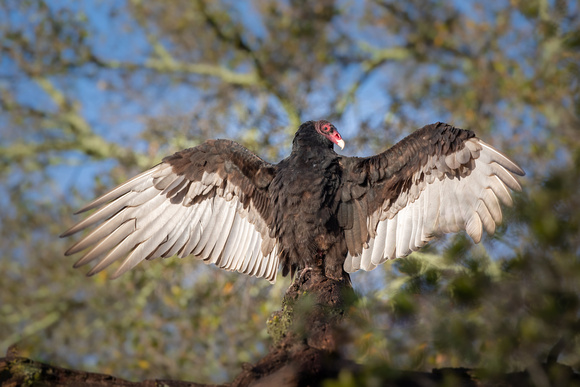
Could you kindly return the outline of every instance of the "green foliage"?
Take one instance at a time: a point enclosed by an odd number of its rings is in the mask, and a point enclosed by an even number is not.
[[[103,274],[87,280],[62,253],[66,244],[56,237],[77,219],[70,214],[82,203],[174,151],[212,137],[233,137],[273,162],[286,153],[291,136],[300,121],[325,117],[335,122],[347,140],[349,154],[379,152],[415,128],[439,120],[470,129],[514,158],[528,172],[513,209],[505,211],[505,225],[478,247],[461,233],[370,273],[354,274],[353,283],[361,292],[345,324],[345,352],[368,368],[364,377],[369,386],[380,370],[403,369],[428,370],[434,367],[459,366],[486,367],[491,373],[537,366],[560,339],[566,344],[558,361],[580,368],[579,314],[580,302],[580,182],[580,66],[578,5],[571,1],[509,1],[476,2],[410,1],[319,2],[262,0],[249,3],[195,0],[101,2],[60,5],[55,2],[7,0],[0,3],[0,272],[0,352],[16,342],[22,355],[60,365],[105,372],[132,379],[167,378],[214,382],[230,381],[241,363],[259,360],[272,343],[266,332],[266,321],[279,304],[288,280],[270,284],[209,268],[193,259],[147,262],[118,280],[108,281]],[[345,374],[336,383],[343,386],[361,382]]]

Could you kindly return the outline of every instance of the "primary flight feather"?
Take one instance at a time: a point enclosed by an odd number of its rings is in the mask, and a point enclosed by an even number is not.
[[[420,248],[438,235],[465,230],[476,243],[480,241],[484,230],[491,235],[502,220],[501,204],[512,205],[510,190],[522,190],[514,175],[524,176],[523,170],[501,153],[476,137],[473,132],[440,123],[425,126],[381,154],[365,158],[339,156],[333,149],[335,144],[343,148],[344,142],[335,127],[326,120],[303,123],[295,135],[291,155],[277,164],[266,162],[239,144],[228,140],[209,140],[198,146],[169,155],[161,163],[124,183],[80,209],[78,213],[98,209],[60,236],[65,237],[99,224],[95,229],[66,251],[66,256],[89,249],[74,267],[96,262],[87,275],[98,273],[117,261],[121,261],[112,277],[118,277],[145,259],[174,256],[185,257],[191,255],[224,269],[264,278],[274,283],[280,264],[284,275],[312,266],[322,266],[328,277],[340,279],[359,269],[371,270],[388,259],[403,257]]]

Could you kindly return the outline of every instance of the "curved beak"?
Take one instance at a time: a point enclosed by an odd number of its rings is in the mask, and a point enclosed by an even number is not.
[[[342,138],[336,142],[336,146],[337,144],[341,149],[342,150],[344,149],[345,145],[345,143],[343,139]]]

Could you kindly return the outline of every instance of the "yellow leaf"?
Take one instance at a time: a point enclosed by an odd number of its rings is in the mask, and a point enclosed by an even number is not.
[[[180,287],[176,285],[172,285],[171,288],[171,292],[174,296],[178,296],[180,295],[182,291],[181,287]]]
[[[224,287],[223,290],[223,294],[226,295],[230,294],[233,288],[233,283],[229,282],[227,282]]]
[[[138,362],[138,366],[142,369],[149,369],[150,367],[150,363],[146,360],[139,360]]]
[[[95,278],[96,282],[99,286],[104,286],[102,285],[108,284],[107,277],[107,275],[105,271],[102,271],[98,273]]]

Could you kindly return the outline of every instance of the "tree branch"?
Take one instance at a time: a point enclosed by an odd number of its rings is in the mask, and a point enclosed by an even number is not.
[[[326,277],[319,266],[297,277],[287,292],[282,303],[282,310],[273,314],[268,322],[268,330],[275,342],[269,353],[255,364],[245,364],[229,387],[261,386],[291,386],[320,385],[334,379],[341,385],[367,385],[371,378],[375,384],[393,386],[473,386],[480,385],[510,387],[535,386],[538,379],[542,379],[550,385],[562,386],[580,383],[580,374],[574,372],[571,367],[552,362],[532,365],[529,370],[491,376],[486,371],[463,368],[451,368],[435,369],[431,372],[422,372],[393,370],[384,365],[364,366],[345,358],[340,351],[345,342],[345,336],[340,324],[352,302],[356,297],[347,281],[337,281]],[[17,356],[16,348],[10,348],[5,358],[0,358],[0,385],[40,384],[107,386],[137,386],[150,387],[162,385],[180,387],[184,386],[203,387],[208,385],[182,381],[164,380],[146,380],[142,382],[131,382],[108,375],[64,369]]]
[[[208,24],[213,30],[219,39],[232,45],[241,51],[249,55],[256,69],[256,74],[259,80],[259,84],[269,92],[273,94],[279,101],[286,112],[289,120],[288,131],[294,132],[301,122],[299,113],[292,101],[273,84],[267,75],[267,72],[261,59],[256,53],[244,40],[238,30],[234,35],[228,35],[222,30],[221,25],[207,10],[204,1],[197,1]]]
[[[185,63],[177,60],[170,56],[165,57],[150,58],[143,64],[137,64],[111,60],[106,61],[92,55],[91,60],[100,67],[105,68],[127,70],[150,70],[162,73],[181,73],[215,77],[225,82],[233,85],[246,87],[253,86],[259,86],[260,81],[255,73],[238,73],[222,67],[211,64],[195,63]]]
[[[365,83],[375,70],[387,62],[392,60],[395,61],[401,61],[406,59],[412,55],[411,51],[402,47],[394,47],[383,49],[370,48],[368,45],[360,45],[365,51],[369,51],[371,54],[371,58],[361,63],[362,68],[362,72],[342,98],[340,98],[336,105],[336,110],[339,115],[344,113],[347,105],[355,100],[355,95],[361,86]]]
[[[144,169],[151,164],[151,160],[144,155],[136,153],[130,149],[108,141],[94,132],[91,126],[79,112],[78,106],[70,102],[62,91],[55,87],[52,81],[46,77],[35,77],[34,79],[39,86],[50,98],[55,105],[54,112],[38,110],[34,108],[20,105],[10,98],[9,93],[0,93],[0,108],[6,111],[25,111],[27,115],[38,120],[41,126],[47,129],[53,129],[57,127],[62,127],[67,139],[50,139],[42,142],[20,141],[0,148],[0,169],[15,160],[22,160],[28,158],[34,158],[40,154],[56,151],[76,150],[98,159],[115,158],[126,164],[135,164]]]
[[[133,387],[155,387],[159,386],[176,387],[226,387],[224,386],[200,384],[192,382],[168,380],[147,380],[140,382],[133,382],[109,375],[68,369],[58,367],[17,356],[15,352],[9,349],[6,358],[0,358],[0,385],[12,386],[31,385],[43,385],[75,386],[79,385],[95,387],[104,386]]]

